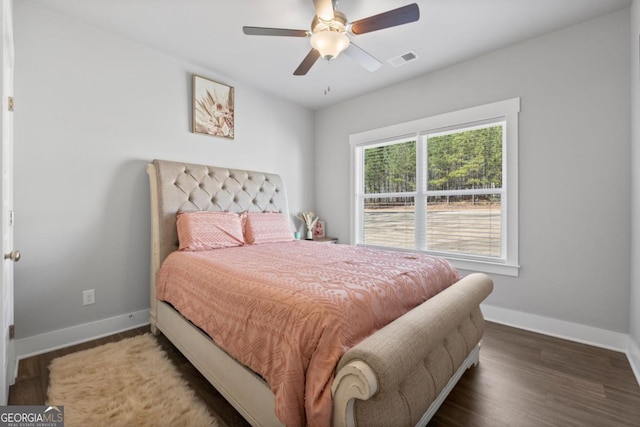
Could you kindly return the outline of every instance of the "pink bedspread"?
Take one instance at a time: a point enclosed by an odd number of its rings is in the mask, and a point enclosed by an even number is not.
[[[458,280],[460,276],[446,260],[425,255],[394,251],[384,251],[352,246],[293,241],[213,250],[202,252],[174,252],[164,262],[158,276],[157,297],[170,303],[195,324],[204,330],[228,353],[260,375],[268,382],[276,398],[276,414],[286,426],[330,426],[331,402],[331,385],[337,363],[344,352],[366,337]]]

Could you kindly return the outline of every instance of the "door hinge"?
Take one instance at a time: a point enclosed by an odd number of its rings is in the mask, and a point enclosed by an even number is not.
[[[15,111],[14,110],[14,97],[10,96],[9,98],[8,96],[8,110],[11,112]]]
[[[14,211],[9,211],[9,226],[12,227],[13,227],[14,223]]]
[[[14,339],[15,337],[15,326],[16,325],[12,324],[10,325],[9,326],[9,339]]]

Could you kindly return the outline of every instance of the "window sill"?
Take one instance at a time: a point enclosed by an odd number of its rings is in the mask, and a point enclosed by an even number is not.
[[[479,272],[495,274],[517,277],[519,276],[519,265],[513,265],[501,263],[473,260],[455,258],[443,256],[446,259],[457,269],[475,272]]]
[[[451,256],[449,256],[445,253],[419,251],[422,253],[443,258],[449,261],[456,269],[463,270],[470,272],[479,272],[491,274],[498,274],[507,276],[518,277],[520,266],[516,264],[509,264],[502,262],[497,262],[489,260],[485,260],[458,258]],[[398,251],[419,252],[414,250],[396,248],[381,246],[371,245],[355,244],[358,246]]]

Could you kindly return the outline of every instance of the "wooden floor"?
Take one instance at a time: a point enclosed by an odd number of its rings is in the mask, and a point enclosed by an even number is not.
[[[466,372],[431,422],[430,427],[443,426],[514,427],[543,426],[640,426],[640,387],[624,354],[554,338],[488,322],[480,354],[480,364]],[[25,359],[20,362],[17,383],[10,388],[9,405],[40,405],[45,403],[48,384],[48,364],[56,357],[149,331],[145,327],[76,346]],[[221,427],[249,426],[242,418],[164,337],[159,337],[159,341],[175,365],[221,423]]]

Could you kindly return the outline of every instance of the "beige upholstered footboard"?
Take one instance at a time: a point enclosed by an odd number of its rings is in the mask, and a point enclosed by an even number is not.
[[[468,276],[366,339],[346,353],[339,363],[333,386],[334,400],[334,426],[355,424],[361,426],[411,426],[426,423],[437,407],[430,411],[430,405],[440,397],[439,404],[447,395],[439,396],[479,342],[484,331],[484,321],[478,305],[492,292],[493,284],[488,276],[477,273]]]

